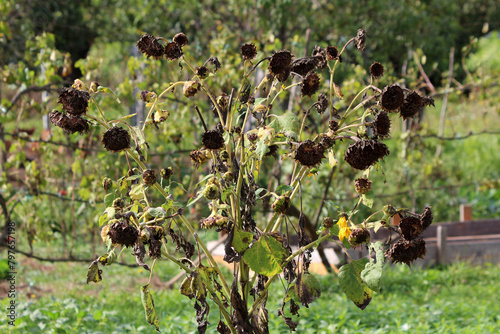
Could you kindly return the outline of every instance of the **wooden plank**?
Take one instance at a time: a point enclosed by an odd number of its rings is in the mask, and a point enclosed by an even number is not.
[[[471,221],[472,219],[472,206],[468,204],[461,204],[460,207],[460,222]]]
[[[492,219],[490,220],[482,220],[462,222],[455,222],[436,224],[432,224],[423,234],[424,238],[432,237],[436,237],[437,233],[437,226],[447,226],[448,237],[454,236],[475,235],[479,235],[500,234],[500,219]]]
[[[438,226],[437,231],[437,262],[442,265],[445,265],[447,262],[447,239],[446,241],[447,233],[447,227],[445,226]]]

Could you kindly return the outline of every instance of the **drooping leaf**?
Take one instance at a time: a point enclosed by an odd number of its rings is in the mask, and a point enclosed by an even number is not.
[[[280,195],[282,195],[286,192],[291,190],[294,188],[291,186],[286,184],[282,184],[276,189],[276,193]]]
[[[370,253],[371,251],[375,252],[376,261],[375,262],[370,257],[370,262],[366,264],[365,269],[361,273],[361,277],[364,283],[372,290],[378,292],[380,291],[381,280],[383,268],[384,260],[385,259],[383,246],[381,241],[369,244]]]
[[[146,217],[149,218],[149,217],[156,218],[162,218],[166,216],[166,211],[161,207],[157,207],[155,208],[149,208],[146,213]]]
[[[145,315],[147,322],[155,327],[156,331],[160,332],[159,327],[159,321],[158,319],[155,311],[153,298],[149,290],[149,284],[145,284],[147,285],[141,286],[141,300],[145,311]]]
[[[111,193],[107,194],[106,194],[104,198],[104,205],[107,207],[111,206],[115,198],[115,194]]]
[[[137,138],[137,146],[140,146],[146,142],[144,136],[143,132],[142,131],[139,127],[133,126],[131,128],[134,132]]]
[[[289,254],[282,244],[269,235],[263,234],[245,253],[243,256],[244,260],[254,272],[270,277],[281,273],[283,269],[283,262]]]
[[[193,278],[192,276],[188,276],[183,280],[179,289],[181,294],[186,296],[193,299],[194,295],[192,287]]]
[[[338,274],[339,283],[342,290],[350,300],[354,302],[356,306],[363,310],[368,305],[372,298],[373,292],[370,288],[368,288],[361,278],[361,273],[364,269],[368,261],[365,257],[361,259],[353,261],[341,267]]]
[[[306,273],[300,272],[297,277],[295,284],[295,293],[299,300],[304,306],[308,307],[308,304],[312,303],[315,299],[321,296],[321,289],[320,284],[316,277],[310,273]]]
[[[276,133],[282,133],[286,136],[296,139],[297,138],[297,134],[300,128],[300,122],[296,114],[292,112],[287,112],[277,117],[274,121],[268,125],[274,129]]]
[[[265,142],[265,140],[260,140],[259,142],[258,140],[256,147],[256,151],[255,151],[260,160],[262,160],[268,150],[268,146]]]
[[[89,267],[87,275],[87,285],[90,281],[91,282],[97,283],[102,280],[102,270],[99,269],[98,263],[98,259],[96,260],[94,260]]]
[[[330,168],[334,168],[337,164],[338,166],[338,161],[335,156],[333,150],[329,150],[328,153],[328,159],[330,167]]]
[[[141,184],[137,184],[133,185],[129,193],[130,198],[133,200],[142,200],[144,197],[144,187],[142,183]]]
[[[374,199],[372,195],[364,194],[362,196],[362,203],[366,206],[370,208],[372,208],[374,201]]]
[[[236,251],[240,253],[246,250],[252,241],[253,239],[253,234],[250,232],[243,231],[237,228],[235,228],[234,233],[232,244],[232,246]]]
[[[99,258],[99,263],[103,264],[104,266],[109,265],[117,261],[118,256],[115,251],[116,249],[117,248],[113,248],[113,249],[106,254],[105,254],[100,257]]]

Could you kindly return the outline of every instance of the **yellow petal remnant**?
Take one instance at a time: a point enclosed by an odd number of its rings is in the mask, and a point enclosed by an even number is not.
[[[338,220],[337,224],[338,224],[340,229],[339,234],[339,238],[343,243],[344,238],[349,238],[351,231],[349,227],[348,228],[347,220],[345,216],[343,216]]]

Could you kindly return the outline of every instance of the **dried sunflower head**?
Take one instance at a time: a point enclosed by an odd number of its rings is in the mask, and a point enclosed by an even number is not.
[[[328,125],[330,130],[333,132],[337,131],[339,129],[339,125],[338,121],[334,120],[330,120],[332,121],[329,121],[329,125]]]
[[[133,226],[128,223],[129,222],[116,220],[109,227],[108,235],[111,239],[114,245],[115,244],[123,245],[127,247],[134,245],[137,240],[139,233],[137,229]]]
[[[300,143],[296,150],[295,154],[294,159],[301,164],[306,167],[312,167],[316,166],[321,163],[321,161],[324,157],[325,147],[321,144],[316,144],[311,140],[307,140],[301,143]]]
[[[157,38],[150,34],[142,35],[137,44],[137,46],[140,52],[141,52],[147,56],[147,58],[152,57],[155,59],[160,59],[163,55],[165,51],[164,47],[159,43]]]
[[[357,178],[354,183],[356,192],[360,194],[365,194],[369,192],[371,188],[372,181],[366,178]]]
[[[157,180],[156,176],[156,172],[155,170],[147,169],[149,170],[145,170],[142,175],[144,183],[147,185],[153,185],[155,184]]]
[[[389,137],[391,122],[386,112],[384,111],[379,111],[375,116],[372,126],[374,133],[374,135],[380,138],[385,138]]]
[[[337,47],[333,46],[328,46],[326,49],[327,59],[329,62],[333,60],[337,60],[340,59],[339,51],[338,51]]]
[[[77,116],[84,114],[87,110],[88,106],[88,102],[90,99],[90,95],[88,92],[76,89],[69,87],[64,87],[59,94],[59,98],[58,102],[62,104],[63,109],[68,113],[72,115]]]
[[[349,146],[345,153],[345,161],[352,167],[356,169],[363,170],[368,168],[380,159],[383,159],[383,157],[389,155],[389,151],[388,147],[384,144],[375,140],[359,140]]]
[[[409,217],[403,218],[399,224],[399,231],[402,237],[406,240],[411,240],[421,235],[423,231],[423,228],[420,219],[412,216],[407,216]]]
[[[124,129],[120,127],[112,127],[105,132],[103,136],[102,141],[106,150],[115,152],[119,152],[126,149],[130,147],[130,136],[128,132]]]
[[[316,106],[315,106],[317,111],[319,114],[323,114],[325,112],[328,107],[329,101],[327,95],[323,93],[318,94],[318,98]]]
[[[301,58],[298,58],[293,61],[290,67],[290,70],[295,73],[300,74],[298,75],[304,76],[309,72],[315,69],[316,65],[318,64],[318,60],[316,58],[312,57],[305,57]]]
[[[380,63],[378,62],[374,62],[370,67],[370,73],[373,78],[377,79],[384,75],[384,66]]]
[[[169,166],[169,167],[161,169],[160,174],[160,176],[164,179],[168,181],[173,174],[173,170],[172,167]]]
[[[170,42],[165,46],[165,50],[164,53],[167,59],[172,60],[176,60],[180,58],[183,54],[181,47],[178,43],[174,42]]]
[[[201,79],[206,79],[208,77],[209,73],[209,71],[207,67],[205,66],[199,66],[196,70],[196,75]]]
[[[243,59],[246,60],[250,60],[254,59],[257,54],[257,49],[254,43],[246,43],[241,46],[241,54]]]
[[[224,139],[222,135],[219,131],[215,130],[209,130],[202,135],[202,142],[205,148],[209,149],[214,150],[222,149],[224,146]]]
[[[412,118],[413,117],[423,108],[424,104],[423,105],[423,100],[419,94],[414,91],[406,96],[400,108],[400,116],[404,119]]]
[[[180,47],[184,47],[183,46],[188,44],[189,42],[188,38],[187,37],[184,33],[180,32],[181,33],[177,33],[173,38],[173,42],[177,43]]]
[[[272,75],[277,75],[285,71],[291,64],[293,56],[290,51],[286,50],[281,50],[275,53],[274,53],[269,62],[269,67],[268,65],[269,70]]]
[[[200,87],[200,83],[197,81],[186,81],[183,88],[183,92],[184,96],[189,98],[194,96],[199,91]]]
[[[61,128],[67,132],[72,133],[78,132],[82,133],[84,132],[88,132],[90,123],[86,120],[78,116],[66,115],[55,110],[49,113],[49,118],[52,124]]]
[[[399,85],[393,84],[394,85],[386,86],[383,91],[380,102],[381,107],[385,110],[390,111],[396,111],[403,104],[404,98],[404,94],[403,90]]]
[[[359,229],[354,229],[349,236],[348,240],[350,244],[354,247],[355,247],[363,243],[369,243],[370,241],[370,233],[367,229],[357,228]]]
[[[201,165],[207,162],[208,158],[206,154],[201,150],[194,150],[190,152],[190,158],[196,168],[197,168]]]
[[[432,223],[433,219],[432,210],[431,212],[431,207],[425,207],[423,212],[421,216],[420,217],[421,223],[424,230],[428,228]]]
[[[391,258],[392,263],[396,262],[404,263],[409,266],[414,261],[419,258],[423,259],[427,251],[425,246],[425,242],[422,238],[417,238],[410,241],[403,239],[394,244],[387,250],[385,254]]]
[[[316,61],[316,67],[320,69],[323,69],[327,64],[327,54],[325,49],[320,47],[321,46],[315,46],[312,52],[312,56]]]
[[[313,71],[310,71],[305,77],[301,84],[301,90],[302,96],[311,96],[315,94],[319,88],[320,86],[320,79],[318,75]]]

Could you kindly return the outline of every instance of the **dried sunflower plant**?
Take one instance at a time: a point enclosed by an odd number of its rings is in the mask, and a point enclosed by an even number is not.
[[[87,281],[97,283],[102,280],[102,267],[113,264],[124,250],[130,250],[137,263],[150,272],[148,283],[140,288],[147,321],[159,331],[159,324],[149,286],[156,262],[160,260],[172,261],[187,274],[179,288],[182,294],[193,300],[199,332],[204,333],[208,327],[209,299],[218,307],[220,318],[217,329],[221,333],[268,333],[268,289],[274,281],[282,280],[285,291],[279,314],[291,330],[296,330],[300,304],[306,307],[322,294],[319,282],[309,271],[311,253],[321,242],[330,241],[337,244],[351,260],[340,268],[338,275],[341,289],[359,308],[364,309],[370,303],[374,291],[379,292],[383,265],[386,258],[409,265],[427,253],[421,234],[432,222],[432,212],[428,207],[420,214],[386,205],[368,217],[354,220],[359,205],[373,206],[373,200],[367,195],[371,186],[370,173],[377,170],[389,150],[382,140],[389,136],[392,115],[399,113],[403,119],[410,118],[433,101],[396,84],[378,89],[374,82],[384,73],[384,66],[376,61],[370,68],[370,82],[340,111],[334,108],[334,101],[343,102],[342,92],[334,80],[335,71],[347,47],[352,44],[360,51],[365,48],[365,33],[362,29],[339,50],[336,46],[315,47],[311,57],[295,58],[289,50],[280,50],[258,61],[254,60],[258,53],[256,46],[250,42],[241,46],[243,81],[230,96],[216,97],[207,83],[220,74],[221,63],[213,56],[201,66],[194,66],[184,55],[183,48],[189,41],[185,34],[179,33],[171,39],[149,35],[142,36],[137,43],[140,52],[158,61],[166,59],[180,62],[183,71],[189,71],[190,80],[175,82],[159,93],[144,90],[141,95],[149,112],[142,126],[131,126],[123,119],[109,120],[94,98],[98,94],[112,94],[111,90],[92,81],[88,86],[78,79],[71,88],[63,88],[59,100],[65,112],[53,111],[50,115],[51,122],[69,132],[87,132],[91,126],[103,126],[102,144],[112,154],[126,154],[130,171],[119,180],[103,179],[103,187],[109,193],[105,201],[107,207],[99,220],[107,253],[97,258],[89,267]],[[199,192],[184,205],[174,200],[169,186],[174,174],[171,167],[157,171],[147,167],[149,145],[145,142],[144,131],[155,131],[155,125],[168,121],[169,114],[162,99],[182,87],[184,97],[194,99],[203,93],[212,102],[214,119],[205,120],[197,106],[195,110],[203,127],[202,146],[189,155],[196,169],[205,164],[206,174],[197,185]],[[359,198],[350,211],[339,212],[337,217],[324,217],[317,239],[313,241],[305,229],[305,219],[302,209],[302,182],[306,176],[328,166],[323,160],[336,161],[333,147],[343,147],[345,142],[351,143],[343,152],[345,162],[363,174],[353,182]],[[305,113],[280,112],[277,101],[293,87],[300,89],[302,97],[312,97],[322,88],[316,69],[329,69],[329,85]],[[260,187],[257,181],[268,155],[292,166],[288,181],[271,190]],[[224,275],[200,234],[201,228],[226,232],[224,261],[234,265],[233,275]],[[314,109],[321,115],[328,111],[330,120],[318,134],[306,134],[307,115]],[[211,213],[200,221],[192,221],[183,208],[205,202]],[[370,242],[370,231],[386,228],[400,236],[385,244]],[[348,252],[349,247],[366,247],[370,256],[353,261]],[[267,75],[252,87],[251,73],[267,64]],[[300,213],[294,218],[288,213],[293,203],[300,204]],[[161,194],[162,202],[153,204],[150,200],[152,191]],[[404,217],[398,226],[392,225],[390,218],[397,213]],[[270,202],[268,214],[255,213]],[[166,249],[170,239],[176,246],[176,253]],[[89,103],[95,104],[95,115],[88,113]],[[297,237],[293,246],[291,236]]]

